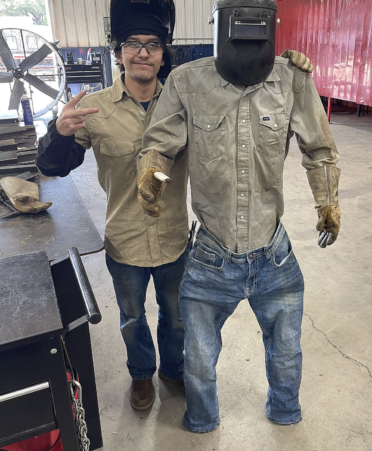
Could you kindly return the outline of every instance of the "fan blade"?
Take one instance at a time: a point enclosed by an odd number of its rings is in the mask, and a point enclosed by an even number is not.
[[[13,74],[8,72],[4,73],[5,72],[0,72],[0,83],[9,83],[13,81]]]
[[[60,92],[53,88],[48,85],[43,81],[36,77],[28,73],[24,77],[25,80],[37,89],[47,95],[54,99],[56,98],[59,93]]]
[[[6,41],[2,33],[0,31],[0,56],[4,64],[9,72],[16,69],[17,67],[12,54]]]
[[[51,53],[52,53],[52,51],[48,46],[44,44],[41,48],[32,54],[28,56],[25,60],[22,61],[19,66],[22,71],[26,71],[32,67],[36,66],[39,63]]]
[[[23,96],[24,92],[24,84],[22,80],[16,79],[14,83],[13,88],[11,94],[9,105],[9,110],[18,110],[20,105],[21,97]]]

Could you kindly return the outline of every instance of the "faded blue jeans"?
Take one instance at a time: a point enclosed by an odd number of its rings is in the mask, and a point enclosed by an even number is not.
[[[300,344],[304,285],[302,274],[283,225],[279,224],[271,245],[242,254],[235,254],[226,249],[207,231],[201,228],[198,233],[195,244],[190,253],[180,290],[180,302],[181,316],[185,329],[185,379],[187,409],[182,423],[193,432],[208,432],[216,429],[220,422],[216,383],[216,366],[222,346],[221,337],[221,330],[225,322],[244,298],[248,300],[261,328],[265,350],[266,373],[269,385],[266,406],[266,416],[276,424],[289,425],[301,421],[301,408],[299,402],[299,392],[302,369],[302,353]]]
[[[184,330],[180,315],[178,301],[179,287],[184,272],[185,264],[189,251],[189,245],[186,250],[175,262],[156,267],[144,267],[130,266],[115,261],[106,253],[106,263],[113,280],[117,301],[120,311],[120,328],[127,350],[127,366],[133,380],[151,379],[156,370],[156,354],[150,330],[147,322],[145,309],[146,293],[151,274],[152,275],[155,287],[157,303],[159,307],[157,333],[158,346],[160,357],[160,371],[171,379],[182,379],[184,366]]]

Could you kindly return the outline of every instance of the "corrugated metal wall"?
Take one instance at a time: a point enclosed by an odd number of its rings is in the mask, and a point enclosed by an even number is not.
[[[48,0],[54,38],[60,41],[59,46],[63,48],[84,47],[99,47],[105,45],[104,23],[103,18],[109,16],[109,0]]]
[[[297,49],[310,57],[314,66],[314,81],[320,95],[372,106],[372,0],[284,0],[277,3],[278,9],[278,16],[281,20],[281,24],[277,30],[277,55],[286,48]]]
[[[48,0],[54,37],[60,41],[59,46],[63,48],[80,47],[96,47],[105,45],[105,39],[103,21],[103,17],[109,16],[109,0]],[[177,21],[174,36],[176,45],[187,43],[190,44],[202,43],[211,44],[213,33],[212,26],[208,24],[208,19],[211,15],[212,7],[216,0],[175,0]]]
[[[176,24],[174,36],[175,40],[174,44],[198,44],[196,43],[211,44],[213,41],[213,26],[208,24],[208,19],[211,15],[213,6],[216,0],[175,0],[176,10]]]

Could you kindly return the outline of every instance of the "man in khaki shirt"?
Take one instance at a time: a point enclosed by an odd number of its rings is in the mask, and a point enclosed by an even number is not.
[[[185,330],[185,379],[187,409],[182,423],[191,431],[200,433],[213,431],[220,423],[216,381],[216,366],[222,346],[221,329],[242,299],[248,299],[260,325],[265,349],[266,372],[269,385],[265,410],[267,418],[279,425],[292,425],[302,420],[299,400],[302,366],[302,353],[300,343],[303,306],[304,280],[287,234],[280,220],[284,210],[283,187],[283,168],[291,137],[296,134],[302,158],[314,196],[319,217],[317,227],[320,232],[319,244],[322,248],[335,242],[340,228],[340,211],[338,203],[338,183],[340,171],[336,166],[338,154],[323,107],[310,75],[289,64],[288,60],[274,55],[275,42],[276,4],[270,0],[220,0],[214,6],[215,34],[215,56],[184,65],[174,70],[168,78],[150,126],[145,133],[138,171],[139,201],[148,214],[162,215],[157,201],[165,187],[160,182],[150,183],[147,175],[159,170],[168,175],[179,153],[188,152],[193,210],[201,223],[194,245],[190,253],[180,290],[179,302]],[[173,189],[171,184],[163,194]]]
[[[107,196],[105,244],[107,265],[113,279],[117,300],[120,310],[120,329],[127,348],[127,364],[132,380],[130,399],[133,408],[140,410],[150,407],[154,399],[154,387],[151,379],[156,370],[156,354],[145,312],[146,291],[150,277],[153,277],[159,309],[158,332],[158,346],[160,355],[159,378],[183,382],[184,334],[178,306],[178,292],[188,250],[188,222],[186,198],[187,174],[183,169],[186,164],[186,153],[180,153],[171,172],[175,182],[171,190],[163,196],[162,203],[167,206],[161,218],[152,218],[144,214],[137,201],[136,170],[136,159],[141,147],[142,136],[149,124],[158,101],[162,86],[156,76],[169,58],[165,44],[165,35],[169,32],[155,16],[144,15],[137,18],[142,22],[134,30],[130,23],[122,31],[116,55],[119,63],[124,65],[125,71],[115,82],[112,87],[85,97],[83,92],[65,106],[59,118],[49,124],[47,134],[40,140],[37,158],[38,167],[47,176],[66,176],[83,162],[85,150],[92,147],[97,161],[99,181]],[[179,197],[185,199],[180,205]],[[130,16],[127,21],[134,23]]]

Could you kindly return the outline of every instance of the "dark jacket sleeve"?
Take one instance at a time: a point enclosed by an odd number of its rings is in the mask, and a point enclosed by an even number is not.
[[[74,135],[69,137],[63,136],[59,134],[56,128],[56,119],[55,119],[48,123],[48,133],[40,139],[36,156],[36,164],[42,173],[47,176],[56,176],[65,177],[73,170],[82,164],[84,160],[85,150],[80,144],[76,143]]]

